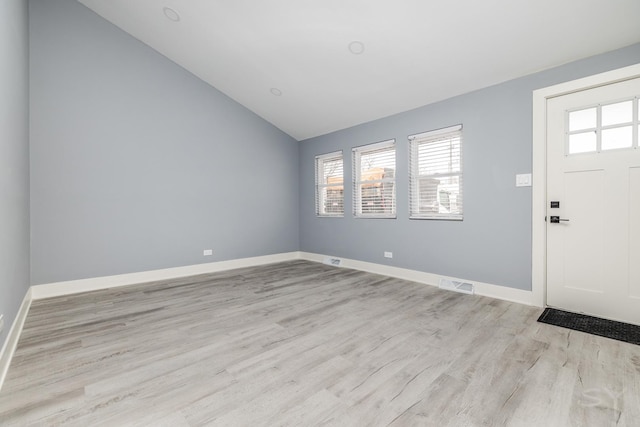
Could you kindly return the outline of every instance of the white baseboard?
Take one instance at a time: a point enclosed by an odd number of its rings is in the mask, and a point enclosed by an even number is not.
[[[125,274],[92,278],[36,285],[31,287],[32,296],[34,300],[117,287],[202,274],[211,273],[239,268],[255,266],[286,261],[300,258],[300,252],[285,253],[247,258],[171,268]]]
[[[222,271],[299,259],[322,263],[328,256],[306,252],[290,252],[285,253],[202,264],[134,273],[60,282],[31,286],[27,292],[0,353],[0,390],[4,381],[30,306],[33,300],[143,283]],[[435,286],[443,279],[466,282],[474,285],[476,294],[531,306],[540,306],[540,302],[535,298],[532,292],[485,283],[385,265],[349,259],[340,258],[342,267],[364,271]]]
[[[26,319],[31,304],[32,298],[31,289],[29,289],[26,294],[14,321],[13,322],[0,352],[0,390],[1,390],[9,368],[10,363],[14,353]]]
[[[393,277],[408,280],[433,286],[438,286],[441,279],[445,279],[470,283],[474,285],[475,290],[475,294],[531,306],[541,306],[531,291],[527,291],[460,278],[450,277],[408,269],[373,263],[343,258],[339,257],[334,257],[341,259],[341,266],[344,267]],[[322,262],[328,256],[313,253],[301,252],[299,258],[311,261]]]
[[[201,274],[211,273],[233,269],[255,266],[298,259],[303,259],[316,262],[323,262],[327,255],[304,252],[291,252],[278,254],[210,263],[118,275],[76,280],[31,286],[31,296],[33,300],[77,293],[104,289]],[[534,297],[533,292],[460,278],[439,275],[431,273],[350,259],[340,258],[342,262],[342,267],[364,271],[422,283],[433,286],[437,286],[441,279],[467,282],[474,285],[475,294],[532,306],[540,306],[539,301]]]

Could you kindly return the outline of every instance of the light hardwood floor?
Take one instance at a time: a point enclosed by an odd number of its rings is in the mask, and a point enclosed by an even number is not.
[[[407,281],[304,261],[294,261],[195,277],[35,301],[32,306],[0,396],[0,425],[155,426],[319,426],[640,426],[640,347],[535,322],[542,310],[488,298],[458,294]]]

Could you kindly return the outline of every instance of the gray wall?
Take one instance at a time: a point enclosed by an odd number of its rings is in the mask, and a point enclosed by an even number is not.
[[[4,314],[5,324],[4,330],[0,335],[0,348],[5,339],[29,284],[29,161],[28,68],[28,17],[26,0],[3,0],[0,4],[0,314]]]
[[[640,43],[630,47],[570,64],[372,122],[301,142],[300,154],[300,231],[301,250],[384,264],[527,290],[531,290],[531,188],[515,188],[516,173],[530,173],[532,168],[532,90],[640,62]],[[351,147],[393,138],[397,140],[397,219],[353,219],[351,212],[352,188],[345,186],[345,218],[316,218],[314,210],[314,156],[342,149],[345,156],[345,179],[351,181]],[[408,219],[408,135],[452,125],[463,123],[464,198],[464,222]],[[392,251],[394,256],[391,260],[383,258],[383,251]]]
[[[30,5],[31,89],[31,176],[32,284],[142,271],[298,250],[298,145],[292,138],[73,0],[31,0]],[[202,257],[204,248],[214,248],[214,256]]]
[[[277,129],[73,0],[31,0],[31,280],[34,284],[123,273],[291,251],[299,249],[477,280],[522,289],[531,288],[531,188],[514,188],[514,174],[531,172],[531,90],[640,61],[640,45],[598,56],[298,144]],[[347,180],[351,179],[350,147],[390,138],[398,140],[398,218],[394,220],[341,219],[314,217],[313,156],[343,148]],[[465,221],[459,222],[408,220],[407,135],[458,123],[464,123]],[[17,174],[10,189],[24,197],[25,166]],[[27,245],[23,222],[11,244]],[[27,202],[22,199],[18,216],[26,223]],[[25,291],[21,287],[9,304],[12,308]],[[214,257],[202,257],[204,248],[214,248]],[[383,259],[382,251],[394,251],[394,260]],[[348,211],[351,203],[351,187],[346,192]]]

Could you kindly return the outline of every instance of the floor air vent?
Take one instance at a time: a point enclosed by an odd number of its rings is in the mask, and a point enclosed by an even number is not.
[[[440,279],[439,288],[453,291],[468,294],[474,294],[474,288],[473,284],[445,279]]]
[[[329,265],[338,267],[341,266],[342,261],[340,258],[330,257],[325,257],[323,261],[323,263]]]

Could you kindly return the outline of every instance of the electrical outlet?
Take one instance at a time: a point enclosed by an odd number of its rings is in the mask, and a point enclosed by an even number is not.
[[[393,258],[393,254],[394,253],[385,251],[384,253],[384,257],[387,258]]]
[[[206,249],[204,250],[203,251],[203,256],[209,256],[213,255],[213,250],[211,249]]]

